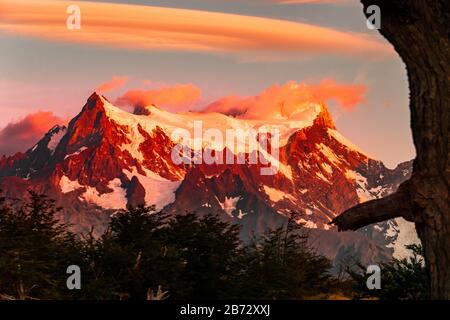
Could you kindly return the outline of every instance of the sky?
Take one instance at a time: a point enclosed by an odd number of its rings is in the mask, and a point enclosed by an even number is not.
[[[331,112],[338,130],[372,157],[382,160],[389,167],[413,158],[415,154],[411,136],[407,77],[404,65],[390,44],[375,31],[367,28],[361,5],[355,0],[232,0],[100,1],[0,0],[0,154],[8,154],[31,147],[54,124],[65,123],[78,113],[94,89],[124,108],[154,103],[172,112],[204,109],[225,112],[253,104],[254,116],[270,115],[264,108],[288,98],[293,104],[306,99],[317,99],[325,101]],[[80,7],[81,29],[67,29],[67,7],[73,3]]]

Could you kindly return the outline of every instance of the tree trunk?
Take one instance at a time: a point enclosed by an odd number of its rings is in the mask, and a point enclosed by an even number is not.
[[[418,234],[423,244],[426,264],[430,275],[431,299],[450,299],[450,174],[449,159],[450,89],[450,0],[398,0],[392,1],[370,0],[361,0],[365,9],[373,3],[381,8],[381,34],[390,41],[405,63],[407,68],[410,90],[411,125],[417,154],[411,179],[400,186],[398,194],[392,197],[398,202],[393,205],[383,199],[373,201],[369,206],[363,204],[346,211],[332,222],[341,230],[354,230],[361,226],[391,218],[401,216],[415,223]]]

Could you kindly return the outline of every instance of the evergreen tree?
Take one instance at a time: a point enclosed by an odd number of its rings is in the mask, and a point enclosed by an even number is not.
[[[239,237],[239,226],[221,221],[217,216],[208,215],[201,217],[192,213],[167,217],[155,212],[154,207],[143,206],[120,211],[112,216],[108,230],[99,238],[93,237],[93,229],[89,234],[78,239],[68,230],[68,226],[58,222],[54,216],[62,209],[55,207],[54,201],[30,191],[29,201],[20,207],[9,206],[5,198],[0,198],[0,292],[4,298],[29,299],[152,299],[156,296],[177,299],[216,299],[235,298],[298,299],[315,295],[326,290],[329,279],[328,270],[330,266],[328,260],[314,253],[307,244],[307,234],[291,217],[286,226],[269,232],[261,239],[245,246]],[[80,266],[82,273],[82,290],[68,290],[66,286],[66,268],[72,264]]]
[[[155,291],[161,286],[165,291],[169,286],[171,274],[176,272],[180,263],[174,251],[169,248],[163,241],[164,223],[165,217],[159,213],[155,213],[154,206],[142,206],[119,211],[111,219],[108,230],[98,241],[89,236],[85,243],[85,253],[90,264],[89,271],[90,284],[88,288],[89,294],[101,299],[106,298],[113,299],[117,298],[124,299],[146,299],[149,293]]]
[[[67,231],[67,226],[58,222],[55,216],[61,209],[55,207],[55,202],[45,196],[29,191],[29,198],[23,206],[16,208],[8,204],[6,198],[1,198],[0,205],[0,293],[15,299],[58,299],[70,295],[66,286],[66,270],[69,265],[78,263],[79,259],[77,252],[78,245],[73,234]]]
[[[165,233],[167,245],[175,250],[181,258],[182,269],[171,282],[171,296],[178,299],[221,299],[230,297],[235,286],[239,285],[235,280],[234,275],[238,270],[237,258],[239,254],[239,226],[229,223],[222,222],[217,216],[207,215],[201,218],[192,213],[184,215],[177,215],[169,222]]]
[[[429,299],[429,285],[428,276],[424,262],[423,255],[423,248],[419,245],[409,245],[405,247],[413,252],[409,258],[398,259],[394,259],[390,262],[384,262],[380,263],[381,275],[381,289],[377,290],[369,290],[366,283],[367,277],[365,273],[365,268],[359,264],[359,271],[349,270],[349,274],[355,282],[354,294],[357,299],[371,297],[375,297],[384,300],[416,300]]]
[[[325,258],[317,254],[308,246],[307,241],[308,236],[304,229],[294,221],[294,217],[291,217],[285,226],[272,231],[268,231],[260,241],[254,241],[252,245],[248,246],[245,251],[242,265],[247,267],[242,269],[239,281],[243,290],[239,295],[240,298],[279,299],[299,299],[325,292],[329,283],[330,276],[328,272],[331,266],[330,262]]]

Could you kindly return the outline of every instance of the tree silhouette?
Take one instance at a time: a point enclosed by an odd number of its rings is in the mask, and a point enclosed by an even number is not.
[[[302,299],[330,291],[330,276],[329,271],[331,267],[330,261],[324,257],[316,254],[307,244],[308,234],[304,228],[296,222],[292,215],[285,225],[274,230],[270,230],[259,240],[246,247],[242,256],[242,271],[238,279],[240,288],[239,297],[265,299]]]
[[[332,221],[341,230],[354,230],[369,224],[397,217],[401,217],[414,222],[423,245],[426,264],[430,278],[431,299],[450,299],[450,201],[449,197],[450,185],[449,137],[450,113],[450,2],[446,0],[399,0],[393,1],[371,0],[361,0],[365,10],[371,5],[378,5],[381,10],[381,34],[390,41],[405,63],[407,68],[410,92],[411,125],[417,156],[414,162],[412,177],[400,186],[397,192],[382,199],[369,201],[346,211]]]
[[[382,290],[368,290],[366,282],[367,278],[365,266],[359,265],[358,270],[348,269],[347,271],[351,277],[357,283],[353,290],[356,298],[376,297],[382,300],[418,300],[429,299],[428,279],[423,259],[423,248],[419,245],[407,245],[406,248],[412,251],[412,256],[407,258],[399,259],[394,259],[393,261],[380,263],[381,271],[381,278]]]
[[[55,207],[55,202],[47,197],[30,191],[28,200],[20,208],[15,208],[7,202],[5,198],[0,198],[0,283],[1,293],[11,298],[20,300],[45,298],[50,299],[57,299],[64,298],[70,295],[66,287],[66,270],[69,265],[79,263],[78,246],[74,235],[68,231],[66,226],[58,221],[54,215],[62,209]],[[61,294],[64,291],[67,295]]]

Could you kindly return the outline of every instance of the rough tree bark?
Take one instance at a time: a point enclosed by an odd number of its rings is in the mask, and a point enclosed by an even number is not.
[[[450,299],[450,169],[449,165],[450,85],[450,0],[396,0],[392,1],[372,0],[361,0],[366,13],[367,7],[374,4],[381,8],[381,27],[380,32],[394,47],[406,65],[410,90],[411,127],[417,154],[413,167],[413,173],[410,180],[401,185],[397,193],[383,199],[375,200],[359,205],[346,211],[332,221],[341,230],[355,230],[365,225],[397,217],[403,217],[410,221],[414,221],[424,248],[425,259],[430,277],[431,299]]]

